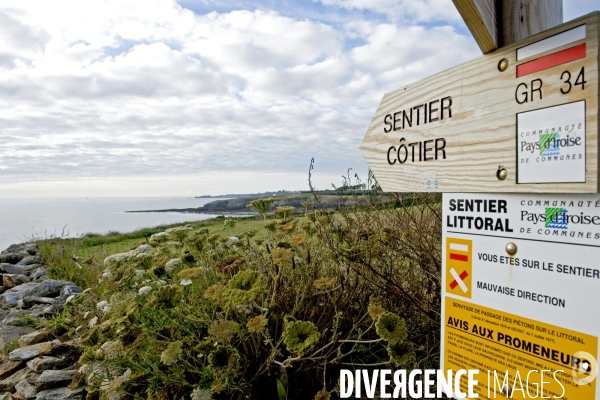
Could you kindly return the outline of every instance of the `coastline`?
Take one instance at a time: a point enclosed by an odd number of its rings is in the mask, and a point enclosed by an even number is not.
[[[229,214],[255,216],[253,215],[259,215],[246,207],[252,201],[261,197],[245,197],[241,198],[236,198],[217,200],[207,203],[201,207],[177,209],[171,208],[167,209],[124,211],[127,213],[148,213],[152,212],[161,213],[175,212],[179,213],[198,214]],[[333,209],[342,206],[349,207],[359,205],[361,202],[350,196],[324,195],[319,197],[319,207],[316,207],[315,203],[309,194],[300,196],[293,195],[282,197],[276,197],[271,209],[284,206],[290,206],[294,207],[298,210],[304,210],[305,208],[301,203],[308,201],[313,204],[307,208],[310,210],[318,208],[327,209]]]
[[[79,237],[88,234],[107,234],[111,232],[129,232],[144,228],[203,220],[216,217],[215,213],[168,213],[125,213],[124,210],[179,209],[196,208],[213,200],[181,197],[117,197],[91,198],[52,198],[0,199],[0,221],[4,222],[0,229],[0,247],[5,248],[12,244],[55,237]],[[230,214],[225,212],[220,214]]]

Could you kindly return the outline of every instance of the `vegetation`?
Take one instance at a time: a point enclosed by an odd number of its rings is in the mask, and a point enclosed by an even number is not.
[[[440,199],[436,196],[395,196],[374,191],[361,194],[364,206],[328,211],[296,212],[290,207],[280,207],[270,219],[242,218],[233,223],[223,219],[166,229],[159,232],[124,235],[114,242],[109,237],[82,238],[75,240],[54,240],[40,243],[52,276],[71,279],[90,289],[67,304],[65,312],[49,323],[54,332],[78,339],[86,349],[80,361],[95,372],[81,377],[81,383],[92,387],[91,398],[171,399],[328,399],[337,393],[340,368],[437,368],[439,359],[440,259]],[[118,242],[120,251],[131,250],[105,259]]]
[[[272,198],[269,198],[265,199],[257,199],[250,202],[247,206],[250,209],[262,215],[265,222],[266,224],[266,215],[269,211],[272,205],[275,201],[276,199]]]

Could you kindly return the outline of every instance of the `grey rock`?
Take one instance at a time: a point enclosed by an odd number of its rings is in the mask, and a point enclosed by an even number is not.
[[[17,252],[20,251],[21,248],[23,248],[23,243],[18,243],[20,244],[13,244],[11,245],[0,253],[0,254],[4,254]]]
[[[4,286],[0,286],[0,294],[5,292],[8,288]]]
[[[38,264],[41,262],[41,258],[38,256],[34,256],[31,255],[24,257],[16,264],[19,265],[27,265]]]
[[[59,357],[47,356],[42,356],[31,360],[26,363],[27,367],[32,371],[40,373],[46,370],[50,370],[63,368],[68,366],[74,362],[74,358]]]
[[[2,325],[0,328],[0,349],[6,349],[7,345],[12,342],[18,341],[22,336],[35,331],[35,329],[31,327],[23,326],[10,326]]]
[[[71,343],[61,343],[60,340],[54,340],[51,342],[44,342],[20,348],[9,353],[9,360],[17,360],[28,361],[41,356],[60,356],[66,359],[75,360],[83,353],[81,348]]]
[[[64,311],[65,299],[63,298],[58,298],[56,299],[61,301],[57,301],[51,305],[45,307],[44,309],[44,313],[49,314],[55,314]]]
[[[4,301],[8,306],[15,307],[19,305],[19,301],[21,301],[25,295],[25,293],[21,292],[13,292],[9,291],[0,295]]]
[[[65,298],[61,298],[59,297],[54,303],[44,308],[44,313],[49,314],[55,314],[64,311],[65,300],[67,300]]]
[[[10,289],[11,292],[27,292],[33,289],[38,287],[42,283],[31,282],[29,282]]]
[[[48,340],[48,333],[44,330],[38,330],[23,335],[20,337],[18,342],[20,347],[25,347],[44,342]]]
[[[30,281],[30,278],[25,275],[17,274],[3,274],[2,277],[2,283],[4,287],[10,288],[21,285],[21,284],[26,283]]]
[[[21,254],[17,253],[9,253],[7,254],[0,254],[0,263],[4,263],[15,264],[21,261],[25,256]]]
[[[67,388],[60,388],[56,389],[46,390],[38,392],[36,400],[82,400],[84,393],[84,389],[80,389],[74,390]]]
[[[36,287],[26,292],[26,296],[47,297],[55,297],[59,295],[62,288],[68,285],[72,285],[72,283],[67,281],[60,281],[49,279],[42,282]]]
[[[60,357],[72,363],[78,360],[83,350],[82,348],[72,343],[74,342],[61,343],[60,340],[54,340],[51,342],[46,342],[30,346],[28,347],[39,346],[38,351],[38,356],[47,356]],[[10,353],[9,356],[10,359]]]
[[[7,326],[17,326],[21,327],[26,326],[30,326],[38,322],[40,318],[44,315],[43,309],[35,308],[36,309],[26,310],[12,309],[8,314],[2,321],[2,325]]]
[[[0,300],[4,302],[7,306],[14,307],[18,306],[20,299],[21,301],[27,292],[35,288],[40,285],[40,283],[34,282],[30,282],[15,287],[7,291],[0,295]]]
[[[0,395],[0,400],[12,400],[13,398],[10,392],[6,392]]]
[[[46,370],[41,374],[37,380],[36,385],[37,390],[45,390],[55,388],[59,386],[64,386],[70,384],[73,378],[78,372],[74,370],[66,371],[68,370]]]
[[[35,251],[33,252],[39,251],[39,249],[36,243],[30,242],[32,243],[25,243],[13,244],[3,251],[0,254],[4,254],[20,252],[21,251]]]
[[[36,397],[37,393],[35,386],[31,384],[24,380],[15,385],[15,388],[17,392],[27,399],[33,399]]]
[[[11,361],[5,358],[0,364],[0,380],[4,379],[12,375],[17,371],[22,369],[24,365],[24,362],[20,361]]]
[[[29,346],[23,347],[12,351],[9,355],[9,360],[26,361],[30,360],[37,357],[41,355],[41,351],[44,346],[48,346],[51,342],[45,342],[43,343],[36,344]]]
[[[30,271],[29,266],[17,265],[10,264],[6,263],[1,263],[0,266],[0,271],[11,274],[26,274]]]
[[[31,242],[29,243],[25,243],[22,245],[25,250],[30,251],[40,252],[40,250],[36,243],[35,242]]]
[[[73,285],[66,285],[61,289],[60,296],[67,297],[71,295],[77,295],[82,293],[83,291],[79,286]]]
[[[31,280],[37,280],[47,275],[47,271],[46,268],[42,267],[39,267],[31,272],[30,277]]]
[[[23,368],[10,376],[0,381],[0,392],[6,392],[4,391],[14,392],[16,386],[19,382],[24,381],[33,384],[39,375],[35,373],[27,368]]]
[[[29,308],[33,306],[42,304],[46,305],[50,305],[54,303],[56,300],[56,298],[42,297],[30,296],[26,296],[22,299],[24,308]]]

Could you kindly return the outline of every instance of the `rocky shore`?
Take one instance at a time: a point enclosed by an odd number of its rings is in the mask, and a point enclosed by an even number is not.
[[[175,212],[188,213],[221,214],[225,213],[234,214],[256,214],[246,207],[247,205],[258,197],[246,197],[242,198],[236,198],[224,200],[218,200],[208,203],[201,207],[196,208],[178,209],[147,210],[141,211],[126,211],[131,213],[148,212]],[[347,196],[321,196],[320,201],[320,208],[329,209],[337,208],[341,206],[349,207],[359,204],[354,198]],[[313,199],[310,196],[304,195],[302,196],[288,196],[276,199],[272,206],[272,210],[282,206],[291,206],[299,210],[305,210],[301,203],[308,201],[314,204],[310,208],[315,208]]]
[[[48,329],[38,329],[42,322],[62,311],[67,303],[82,293],[82,289],[70,282],[48,279],[45,266],[41,264],[41,252],[35,243],[13,245],[0,253],[0,274],[2,285],[0,289],[0,344],[3,354],[0,364],[0,400],[22,399],[53,400],[82,400],[85,395],[85,389],[72,384],[85,371],[81,371],[77,362],[83,350],[75,343],[58,339]]]

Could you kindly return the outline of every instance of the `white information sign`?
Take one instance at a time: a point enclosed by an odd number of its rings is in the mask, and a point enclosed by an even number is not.
[[[585,123],[586,113],[585,101],[571,103],[517,114],[518,168],[517,183],[552,183],[585,182],[586,142]]]
[[[537,389],[539,397],[551,397],[567,399],[600,399],[596,385],[598,369],[598,338],[600,331],[600,194],[570,195],[466,194],[443,194],[441,370],[480,369],[477,391],[480,399],[501,398],[500,389],[512,393],[512,398],[533,398]],[[543,396],[539,392],[543,381]]]

